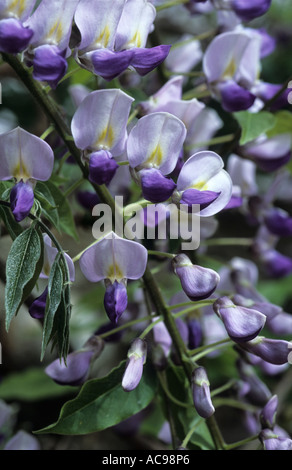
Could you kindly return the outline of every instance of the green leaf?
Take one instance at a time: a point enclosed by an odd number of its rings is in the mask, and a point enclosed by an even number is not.
[[[289,133],[292,134],[292,114],[291,112],[287,110],[282,110],[284,111],[280,111],[275,114],[275,123],[273,127],[269,130],[268,129],[267,135],[269,138],[273,137],[277,135]]]
[[[11,374],[3,378],[0,385],[0,399],[7,400],[19,400],[29,402],[39,401],[44,399],[53,398],[73,393],[76,393],[77,387],[63,386],[56,384],[50,377],[46,375],[43,369],[39,368],[32,368],[27,370]]]
[[[45,183],[45,184],[53,197],[54,198],[55,206],[57,209],[59,218],[59,222],[58,227],[59,231],[65,233],[73,238],[78,241],[79,238],[76,229],[74,218],[69,204],[67,200],[63,194],[57,186],[50,181]]]
[[[55,315],[57,311],[62,300],[63,284],[64,282],[62,269],[60,265],[61,254],[58,253],[55,259],[51,269],[48,284],[48,293],[47,297],[45,313],[43,325],[43,332],[41,354],[41,359],[43,359],[44,354],[48,344],[51,339],[52,335],[53,328]]]
[[[276,120],[273,114],[263,111],[256,113],[251,113],[246,111],[238,112],[233,114],[237,120],[242,130],[240,142],[239,141],[240,145],[244,145],[254,140],[274,127]]]
[[[41,272],[43,265],[43,241],[42,236],[38,229],[33,225],[20,234],[14,241],[9,252],[6,265],[5,307],[6,315],[6,329],[8,330],[12,319],[17,313],[21,305],[31,292],[37,281]]]
[[[146,364],[144,370],[142,378],[137,388],[131,392],[125,392],[122,388],[121,383],[123,375],[125,369],[126,361],[123,361],[117,368],[113,369],[108,376],[98,379],[92,379],[85,383],[76,398],[66,403],[63,407],[57,422],[36,432],[38,434],[52,433],[66,435],[81,435],[101,431],[115,425],[132,416],[148,406],[155,396],[156,392],[156,377],[151,367]]]
[[[54,227],[58,229],[59,225],[59,216],[58,211],[56,207],[54,198],[49,189],[43,182],[38,182],[34,191],[35,198],[38,200],[41,205],[42,210],[42,214],[52,223]]]
[[[16,222],[13,215],[12,214],[10,208],[4,206],[0,206],[0,218],[3,222],[12,240],[15,240],[22,232],[23,231],[21,225]]]

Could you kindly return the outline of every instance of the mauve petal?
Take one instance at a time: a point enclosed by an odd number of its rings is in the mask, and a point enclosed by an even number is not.
[[[265,214],[264,221],[269,231],[275,235],[282,237],[283,236],[292,236],[292,217],[285,211],[279,208],[272,208]]]
[[[0,16],[2,17],[9,16],[9,14],[14,17],[19,19],[23,22],[24,21],[30,16],[33,9],[36,3],[36,0],[23,0],[19,2],[20,1],[10,0],[3,0],[1,1],[0,10]]]
[[[124,278],[129,279],[138,279],[142,277],[145,271],[147,262],[148,254],[146,248],[137,242],[121,238],[112,232],[94,245],[86,250],[81,257],[80,262],[80,267],[85,277],[92,282],[96,282],[108,278],[114,282],[114,280],[120,281]]]
[[[27,431],[20,430],[7,442],[4,448],[4,450],[11,451],[37,451],[41,450],[40,445],[37,439],[33,436],[26,432]]]
[[[242,21],[250,21],[260,16],[261,16],[267,12],[271,5],[272,0],[232,0],[232,7],[236,13]]]
[[[31,208],[33,207],[34,201],[34,193],[32,187],[28,184],[21,181],[15,185],[12,189],[10,193],[10,203],[12,212],[16,221],[20,222],[26,218],[30,212]]]
[[[101,76],[104,80],[110,81],[122,74],[131,64],[134,54],[133,50],[127,50],[114,52],[106,49],[99,49],[92,52],[86,55],[88,56],[92,62],[94,73]]]
[[[10,179],[14,177],[25,181],[30,178],[42,181],[47,181],[50,177],[53,169],[54,161],[54,155],[50,146],[41,139],[18,127],[6,133],[0,135],[0,180]]]
[[[219,87],[221,95],[222,102],[222,106],[226,112],[234,112],[246,110],[250,109],[255,102],[256,96],[246,89],[240,86],[234,81],[230,80],[230,81],[225,82]]]
[[[154,203],[160,203],[164,202],[170,198],[176,187],[176,185],[173,180],[164,176],[159,170],[153,168],[149,169],[142,170],[138,173],[140,178],[142,191],[144,199]]]
[[[241,347],[242,347],[249,352],[261,358],[265,361],[276,365],[280,365],[288,363],[289,358],[289,354],[292,349],[292,343],[285,340],[272,339],[263,337],[259,337],[245,343],[241,343]]]
[[[89,94],[82,102],[75,113],[72,120],[71,127],[73,136],[77,147],[83,150],[87,149],[98,150],[109,150],[113,156],[118,156],[123,153],[125,146],[125,142],[127,135],[127,122],[131,106],[134,99],[118,89],[108,89],[95,91]]]
[[[52,242],[48,235],[44,234],[43,236],[44,244],[44,263],[43,270],[41,276],[41,278],[48,278],[49,276],[50,270],[58,253],[58,251],[56,247],[52,246]],[[70,256],[66,253],[65,252],[65,257],[69,271],[70,281],[74,283],[75,277],[75,267],[73,261]]]
[[[211,191],[202,191],[195,189],[187,189],[187,190],[183,192],[182,197],[180,201],[181,204],[185,204],[189,206],[196,205],[200,205],[200,210],[201,210],[207,207],[217,199],[220,193],[218,193]]]
[[[199,367],[194,370],[192,377],[192,389],[194,405],[197,412],[202,418],[208,418],[214,414],[215,410],[211,400],[210,386],[206,371],[203,367]]]
[[[121,50],[135,47],[140,48],[144,48],[146,45],[147,39],[156,16],[156,9],[152,4],[144,0],[128,0],[125,5],[118,25],[115,41],[115,50]]]
[[[164,111],[164,107],[167,106],[168,102],[172,100],[181,100],[182,96],[182,90],[184,78],[183,76],[175,76],[166,82],[156,93],[152,95],[148,101],[144,101],[139,104],[144,114],[148,114],[152,112]]]
[[[33,68],[33,76],[35,80],[43,81],[47,81],[54,90],[61,79],[65,74],[67,70],[68,66],[67,61],[64,57],[64,54],[58,47],[49,45],[43,45],[34,49]]]
[[[73,17],[79,0],[43,0],[32,15],[27,21],[26,24],[34,31],[34,35],[32,39],[32,44],[36,46],[44,44],[53,44],[58,46],[62,50],[67,49],[71,33]]]
[[[33,30],[27,27],[24,27],[21,22],[13,18],[6,19],[0,20],[0,51],[12,54],[16,54],[22,51],[27,48],[33,35]]]
[[[172,97],[160,110],[174,115],[180,119],[185,125],[188,131],[189,130],[202,111],[206,106],[200,102],[195,98],[191,100],[184,100],[180,99],[176,100]]]
[[[142,377],[143,373],[143,362],[144,362],[143,358],[137,358],[134,356],[132,356],[128,359],[124,375],[122,381],[122,386],[124,390],[125,391],[129,392],[135,389],[138,385]]]
[[[104,306],[107,314],[109,318],[112,323],[117,324],[118,321],[122,314],[126,310],[128,303],[127,290],[124,284],[114,281],[114,284],[109,284],[106,288],[106,292],[104,298]]]
[[[149,73],[162,63],[165,59],[169,53],[171,46],[169,45],[162,45],[149,48],[139,48],[131,49],[134,53],[131,61],[131,65],[137,72],[140,76],[144,76]]]
[[[112,157],[112,156],[109,152],[101,150],[90,155],[89,166],[89,179],[90,181],[100,185],[104,184],[108,185],[111,181],[115,174],[119,166],[116,162]]]
[[[183,146],[186,135],[186,129],[183,123],[178,118],[168,113],[158,112],[150,114],[139,119],[138,123],[131,130],[127,143],[127,154],[131,168],[140,167],[149,168],[153,167],[159,169],[163,175],[169,175],[174,169]]]
[[[82,350],[71,353],[67,356],[66,363],[57,359],[48,366],[47,366],[45,370],[46,374],[50,377],[57,383],[61,385],[80,385],[84,383],[88,375],[89,370],[90,366],[91,360],[94,354],[94,350]]]
[[[276,423],[276,416],[278,405],[278,399],[277,395],[275,395],[271,397],[271,398],[265,406],[261,412],[260,417],[262,428],[268,428],[273,429]]]
[[[100,48],[104,48],[113,49],[115,37],[118,25],[126,0],[111,0],[110,2],[107,0],[80,0],[75,13],[75,22],[81,34],[81,42],[78,46],[79,50],[94,50]]]

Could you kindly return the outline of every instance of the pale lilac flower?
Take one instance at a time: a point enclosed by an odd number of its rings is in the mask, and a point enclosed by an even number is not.
[[[16,54],[26,49],[28,46],[34,33],[33,29],[24,24],[27,19],[30,15],[37,0],[23,0],[21,3],[13,0],[3,0],[0,5],[0,52],[4,52],[14,54]]]
[[[45,181],[49,179],[53,169],[54,161],[54,157],[52,149],[46,142],[24,130],[18,127],[10,131],[0,135],[0,163],[0,180],[6,180],[15,179],[16,185],[12,188],[10,197],[11,207],[15,218],[17,222],[21,221],[29,214],[34,202],[34,196],[33,189],[37,180],[41,181]]]
[[[71,34],[73,17],[79,0],[43,0],[26,23],[34,32],[27,55],[27,61],[33,65],[33,76],[36,80],[48,82],[52,88],[55,88],[60,80],[66,73],[68,66],[66,58],[72,54],[69,48],[69,42]]]
[[[155,93],[146,101],[142,101],[139,105],[143,114],[148,114],[152,112],[164,111],[165,106],[167,106],[170,101],[175,100],[181,100],[182,96],[183,76],[175,76],[169,80]]]
[[[128,279],[136,280],[142,277],[146,268],[148,254],[146,248],[142,245],[136,242],[119,237],[113,232],[111,232],[86,250],[81,257],[80,262],[80,268],[86,278],[91,282],[105,281],[106,291],[104,301],[105,309],[110,319],[113,323],[117,323],[118,320],[127,307],[127,294],[126,285]]]
[[[127,142],[127,155],[132,172],[137,183],[141,185],[142,191],[144,198],[152,202],[157,203],[166,201],[172,194],[176,186],[172,179],[165,177],[175,169],[186,135],[186,130],[185,126],[181,120],[170,114],[165,112],[157,112],[142,117],[132,129]]]
[[[230,338],[239,343],[249,341],[255,338],[260,332],[264,326],[266,321],[266,316],[259,311],[244,307],[237,306],[227,297],[221,297],[215,301],[213,307],[215,312],[222,321]]]
[[[188,256],[184,254],[179,254],[173,259],[172,264],[175,273],[179,278],[183,289],[187,296],[193,301],[204,299],[209,297],[216,289],[220,279],[218,274],[214,270],[195,265],[194,266]]]
[[[255,162],[263,171],[271,172],[280,168],[290,160],[291,156],[291,149],[292,141],[291,134],[286,133],[271,137],[262,136],[255,141],[249,143],[242,147],[241,148],[241,154],[246,158],[248,158]]]
[[[212,403],[210,392],[210,383],[208,379],[207,373],[204,367],[197,367],[192,374],[192,389],[194,405],[197,412],[200,416],[206,419],[213,415],[215,411],[215,409]]]
[[[68,354],[66,359],[66,363],[62,360],[56,359],[45,368],[45,373],[57,383],[60,385],[69,385],[73,386],[82,385],[88,378],[90,371],[91,364],[96,360],[103,351],[104,343],[98,336],[91,336],[82,348]]]
[[[260,69],[260,50],[261,42],[260,38],[243,31],[231,31],[216,36],[207,48],[203,61],[203,69],[210,88],[214,96],[223,103],[222,105],[225,110],[231,112],[249,109],[254,104],[256,96],[250,91],[256,82]]]
[[[224,163],[219,155],[210,151],[203,151],[195,154],[188,159],[182,168],[177,181],[177,188],[173,196],[173,202],[187,205],[191,208],[193,204],[200,204],[199,216],[212,216],[219,212],[227,205],[231,198],[232,192],[232,182],[228,173],[223,169]]]
[[[231,154],[228,159],[227,170],[232,180],[233,184],[240,187],[242,196],[245,197],[249,197],[257,194],[258,188],[256,178],[256,165],[254,162],[244,159],[240,157],[235,154]]]
[[[143,374],[143,367],[146,361],[147,349],[147,343],[143,340],[137,337],[133,342],[128,352],[127,358],[128,357],[125,370],[122,381],[122,386],[125,391],[129,392],[133,390],[138,386]]]
[[[73,117],[71,125],[72,134],[77,147],[87,152],[85,156],[89,164],[89,177],[90,181],[100,184],[109,184],[113,178],[118,168],[118,164],[113,157],[121,156],[124,151],[128,135],[127,128],[127,122],[131,106],[134,99],[118,89],[108,89],[92,92],[82,100]]]
[[[179,41],[174,42],[170,51],[164,62],[165,66],[172,72],[176,74],[181,73],[186,73],[191,71],[202,60],[203,54],[200,42],[192,36],[188,34],[185,34],[180,37]]]

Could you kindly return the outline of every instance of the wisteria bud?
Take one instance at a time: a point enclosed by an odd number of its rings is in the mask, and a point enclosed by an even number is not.
[[[147,345],[145,341],[137,337],[133,342],[128,352],[128,358],[125,370],[122,381],[122,386],[124,390],[129,392],[135,389],[138,385],[142,377],[143,371],[143,366],[146,360],[147,350]]]
[[[197,412],[201,417],[205,418],[209,418],[215,411],[214,407],[211,400],[210,389],[210,385],[205,368],[199,367],[193,371],[192,376],[192,388],[194,405]]]

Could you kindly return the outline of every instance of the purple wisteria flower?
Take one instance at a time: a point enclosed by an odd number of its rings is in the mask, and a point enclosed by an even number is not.
[[[140,119],[130,132],[126,147],[127,155],[134,179],[142,188],[143,197],[153,203],[158,203],[166,201],[172,194],[176,186],[172,179],[167,177],[175,168],[186,136],[186,128],[182,121],[173,115],[165,112],[156,112],[145,116]]]
[[[16,185],[11,189],[10,197],[11,209],[16,221],[20,222],[29,214],[34,202],[34,188],[36,181],[47,181],[50,177],[52,173],[54,162],[54,155],[50,146],[42,140],[19,127],[0,135],[0,180],[6,180],[15,179]]]
[[[230,201],[232,193],[232,181],[228,173],[223,169],[224,163],[219,155],[210,151],[203,151],[195,154],[189,158],[183,166],[178,177],[176,190],[172,198],[174,203],[187,205],[191,209],[193,205],[200,205],[199,215],[204,217],[214,215],[222,210]]]
[[[98,336],[91,336],[86,342],[82,348],[68,354],[66,359],[66,363],[62,360],[56,359],[45,368],[45,373],[60,385],[69,385],[73,386],[82,385],[88,378],[93,361],[97,359],[103,351],[104,343]]]
[[[245,343],[241,343],[241,347],[247,351],[259,357],[269,363],[277,365],[282,365],[288,363],[288,356],[291,351],[292,347],[292,343],[285,340],[273,339],[267,338],[263,336],[259,336],[254,339]]]
[[[257,337],[264,326],[266,321],[266,316],[259,311],[244,307],[237,306],[227,297],[221,297],[215,301],[213,307],[215,312],[223,322],[227,332],[231,339],[239,343],[249,341]]]
[[[145,75],[162,63],[168,54],[171,46],[163,45],[150,48],[146,48],[147,38],[152,29],[156,14],[156,9],[152,4],[144,0],[115,0],[110,3],[106,0],[80,0],[75,16],[75,21],[81,35],[81,41],[77,47],[75,57],[80,64],[94,73],[109,81],[118,76],[130,67],[135,69],[140,76]]]
[[[265,429],[260,433],[259,438],[263,445],[264,450],[268,450],[273,451],[277,450],[279,451],[288,450],[292,450],[292,441],[290,438],[286,437],[282,437],[276,432],[269,429]]]
[[[273,0],[232,0],[231,5],[235,12],[241,20],[246,21],[250,21],[265,14],[269,9]]]
[[[85,277],[91,282],[105,281],[106,291],[104,299],[104,307],[110,319],[113,323],[117,323],[120,317],[127,307],[127,291],[126,287],[128,279],[136,280],[142,277],[146,268],[148,253],[145,247],[137,242],[121,238],[113,232],[111,232],[86,250],[81,257],[80,262],[80,267]]]
[[[263,429],[272,429],[275,427],[276,421],[276,416],[278,405],[278,397],[277,395],[273,395],[267,403],[261,412],[260,417],[260,421]]]
[[[146,361],[147,351],[147,343],[143,340],[137,337],[132,343],[127,355],[127,361],[125,370],[122,381],[122,386],[125,391],[129,392],[133,390],[138,386],[143,374],[143,367]]]
[[[208,378],[207,373],[204,367],[198,367],[193,371],[192,376],[192,389],[194,405],[197,412],[200,416],[206,419],[213,415],[215,411],[215,409],[212,403],[210,392],[210,383]]]
[[[269,138],[264,135],[259,138],[255,141],[249,143],[242,147],[241,148],[241,155],[246,158],[248,158],[256,163],[259,168],[267,172],[273,172],[285,165],[291,159],[291,151],[292,141],[291,134],[285,133]]]
[[[223,107],[226,111],[231,112],[246,110],[250,108],[254,104],[256,97],[251,90],[257,80],[260,67],[260,52],[261,42],[260,38],[245,31],[231,31],[219,35],[215,37],[206,50],[203,60],[203,69],[210,88],[215,98],[221,101]]]
[[[188,256],[184,254],[178,254],[172,261],[172,265],[175,273],[180,279],[183,290],[189,298],[190,300],[195,301],[201,300],[210,297],[217,287],[220,280],[219,275],[214,270],[195,265],[194,266]]]
[[[74,114],[71,125],[72,133],[77,147],[87,153],[84,156],[87,160],[89,164],[89,180],[98,184],[109,184],[114,176],[118,168],[118,164],[113,157],[120,156],[124,151],[128,135],[127,130],[127,122],[131,106],[134,99],[118,89],[109,89],[105,90],[99,90],[91,93],[84,98]]]
[[[24,24],[30,15],[35,5],[36,0],[23,0],[20,2],[12,0],[3,0],[0,5],[0,52],[4,52],[14,54],[21,52],[27,48],[33,36],[34,32],[32,28],[27,26]]]
[[[55,88],[60,80],[65,74],[68,68],[67,59],[71,54],[69,47],[69,43],[71,34],[73,17],[79,0],[42,0],[42,1],[29,19],[27,20],[26,25],[33,30],[34,34],[31,40],[29,49],[27,52],[26,59],[29,65],[33,64],[33,76],[36,80],[48,82],[51,87]]]

